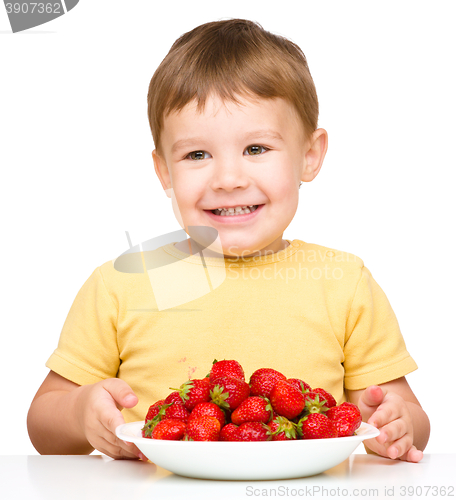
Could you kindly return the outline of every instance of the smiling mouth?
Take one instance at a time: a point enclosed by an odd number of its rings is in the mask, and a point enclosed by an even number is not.
[[[212,213],[216,215],[227,216],[233,216],[251,213],[257,209],[259,205],[252,205],[250,206],[245,206],[225,209],[225,208],[221,207],[221,209],[217,209],[211,210]]]

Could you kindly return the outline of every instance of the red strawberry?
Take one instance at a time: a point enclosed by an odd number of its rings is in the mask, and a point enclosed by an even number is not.
[[[189,441],[218,441],[221,427],[219,421],[215,418],[207,415],[203,415],[192,419],[188,422],[184,440]]]
[[[281,416],[277,416],[268,424],[270,429],[270,433],[273,441],[286,440],[296,440],[298,436],[297,435],[297,425],[286,418]]]
[[[358,407],[354,404],[347,402],[345,402],[340,405],[330,408],[326,413],[327,417],[335,424],[339,437],[352,436],[361,423],[362,417]]]
[[[212,368],[210,372],[209,377],[211,382],[218,378],[222,376],[228,376],[239,379],[245,382],[245,376],[244,371],[240,363],[234,360],[224,360],[220,361],[214,360]]]
[[[250,378],[249,385],[250,383],[250,392],[252,396],[261,396],[269,398],[271,393],[274,386],[278,380],[286,380],[286,377],[281,373],[273,369],[267,368],[262,368],[255,371]]]
[[[315,388],[317,389],[312,389],[312,393],[313,392],[321,395],[320,399],[325,399],[326,401],[325,405],[328,409],[329,408],[336,406],[337,403],[334,397],[328,392],[321,388]]]
[[[159,420],[155,418],[159,413],[161,408],[164,403],[164,400],[159,400],[150,406],[147,414],[145,418],[145,424],[141,431],[142,437],[151,438],[151,434],[154,427]]]
[[[223,409],[234,410],[249,396],[250,389],[247,383],[238,379],[226,376],[222,376],[214,380],[210,385],[210,396],[212,401]]]
[[[232,423],[239,425],[245,422],[259,422],[268,423],[272,416],[272,408],[270,402],[265,398],[257,396],[252,396],[244,400],[232,413],[231,418]]]
[[[311,386],[302,380],[297,378],[289,378],[291,379],[287,379],[287,382],[303,392],[309,391],[311,390]]]
[[[304,396],[300,390],[286,382],[286,380],[279,380],[274,387],[271,393],[271,398],[270,398],[273,409],[281,416],[283,416],[291,420],[300,414],[304,408],[305,404]]]
[[[169,419],[158,422],[153,430],[152,435],[152,439],[171,440],[180,440],[184,435],[186,428],[186,424],[179,420]]]
[[[303,394],[305,402],[304,410],[304,414],[317,413],[324,413],[329,409],[326,405],[326,400],[317,392],[310,391]]]
[[[187,422],[190,415],[190,413],[185,407],[182,403],[173,402],[169,406],[165,405],[162,406],[166,406],[164,413],[161,419],[162,420],[174,419],[181,420],[184,422]]]
[[[240,441],[239,430],[238,426],[232,423],[226,425],[222,428],[219,436],[219,440],[222,441]]]
[[[206,402],[210,401],[210,387],[208,381],[201,379],[193,379],[195,380],[190,380],[180,386],[179,391],[180,396],[187,410],[192,411],[196,405],[202,402]]]
[[[142,436],[147,438],[151,437],[152,434],[155,427],[160,421],[169,420],[180,420],[186,423],[188,419],[190,414],[186,408],[184,407],[182,403],[174,403],[167,404],[163,403],[160,407],[158,412],[151,420],[147,420],[142,430]]]
[[[225,425],[226,419],[224,411],[218,406],[214,403],[210,402],[206,402],[197,404],[189,416],[189,420],[195,418],[205,415],[211,416],[218,419],[222,428]]]
[[[268,431],[270,431],[268,426],[260,422],[245,422],[238,427],[238,435],[240,441],[267,441],[271,440],[271,436]]]
[[[150,406],[147,414],[145,418],[145,423],[148,421],[153,419],[159,412],[162,405],[163,403],[164,405],[164,401],[163,399],[156,402],[152,405]]]
[[[184,403],[180,395],[180,392],[178,391],[174,391],[168,395],[164,401],[166,404],[170,404],[176,402],[180,404],[182,404]]]
[[[302,437],[302,439],[311,439],[334,438],[338,436],[337,430],[332,420],[329,419],[326,415],[319,413],[312,413],[300,419],[298,423],[298,432]]]

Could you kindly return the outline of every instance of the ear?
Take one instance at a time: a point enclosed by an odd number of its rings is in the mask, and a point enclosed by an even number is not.
[[[154,166],[155,171],[160,181],[160,182],[168,197],[170,197],[169,190],[172,186],[171,179],[168,168],[164,159],[160,156],[156,150],[152,150],[152,155]]]
[[[325,129],[320,128],[313,133],[309,141],[305,155],[305,160],[303,168],[301,180],[305,182],[310,182],[316,177],[320,170],[324,160],[328,146],[328,135]]]

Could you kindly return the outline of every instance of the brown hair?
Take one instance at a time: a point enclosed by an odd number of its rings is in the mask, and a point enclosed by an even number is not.
[[[238,101],[235,96],[269,98],[283,98],[294,106],[303,124],[306,136],[310,136],[317,128],[318,116],[318,101],[315,86],[308,68],[306,57],[297,45],[284,37],[273,34],[263,29],[258,23],[241,19],[233,19],[206,23],[184,34],[175,41],[167,55],[158,67],[151,80],[147,97],[149,121],[155,146],[159,152],[160,146],[160,137],[164,116],[173,111],[179,111],[187,104],[196,98],[198,111],[203,110],[206,98],[213,92],[223,100]]]

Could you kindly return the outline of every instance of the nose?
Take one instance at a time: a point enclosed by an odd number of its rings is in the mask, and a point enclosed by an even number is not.
[[[237,158],[230,156],[226,156],[222,158],[219,157],[216,162],[213,163],[213,169],[211,181],[211,186],[213,190],[220,190],[222,189],[229,192],[239,188],[247,188],[250,182],[249,173],[241,158]]]

